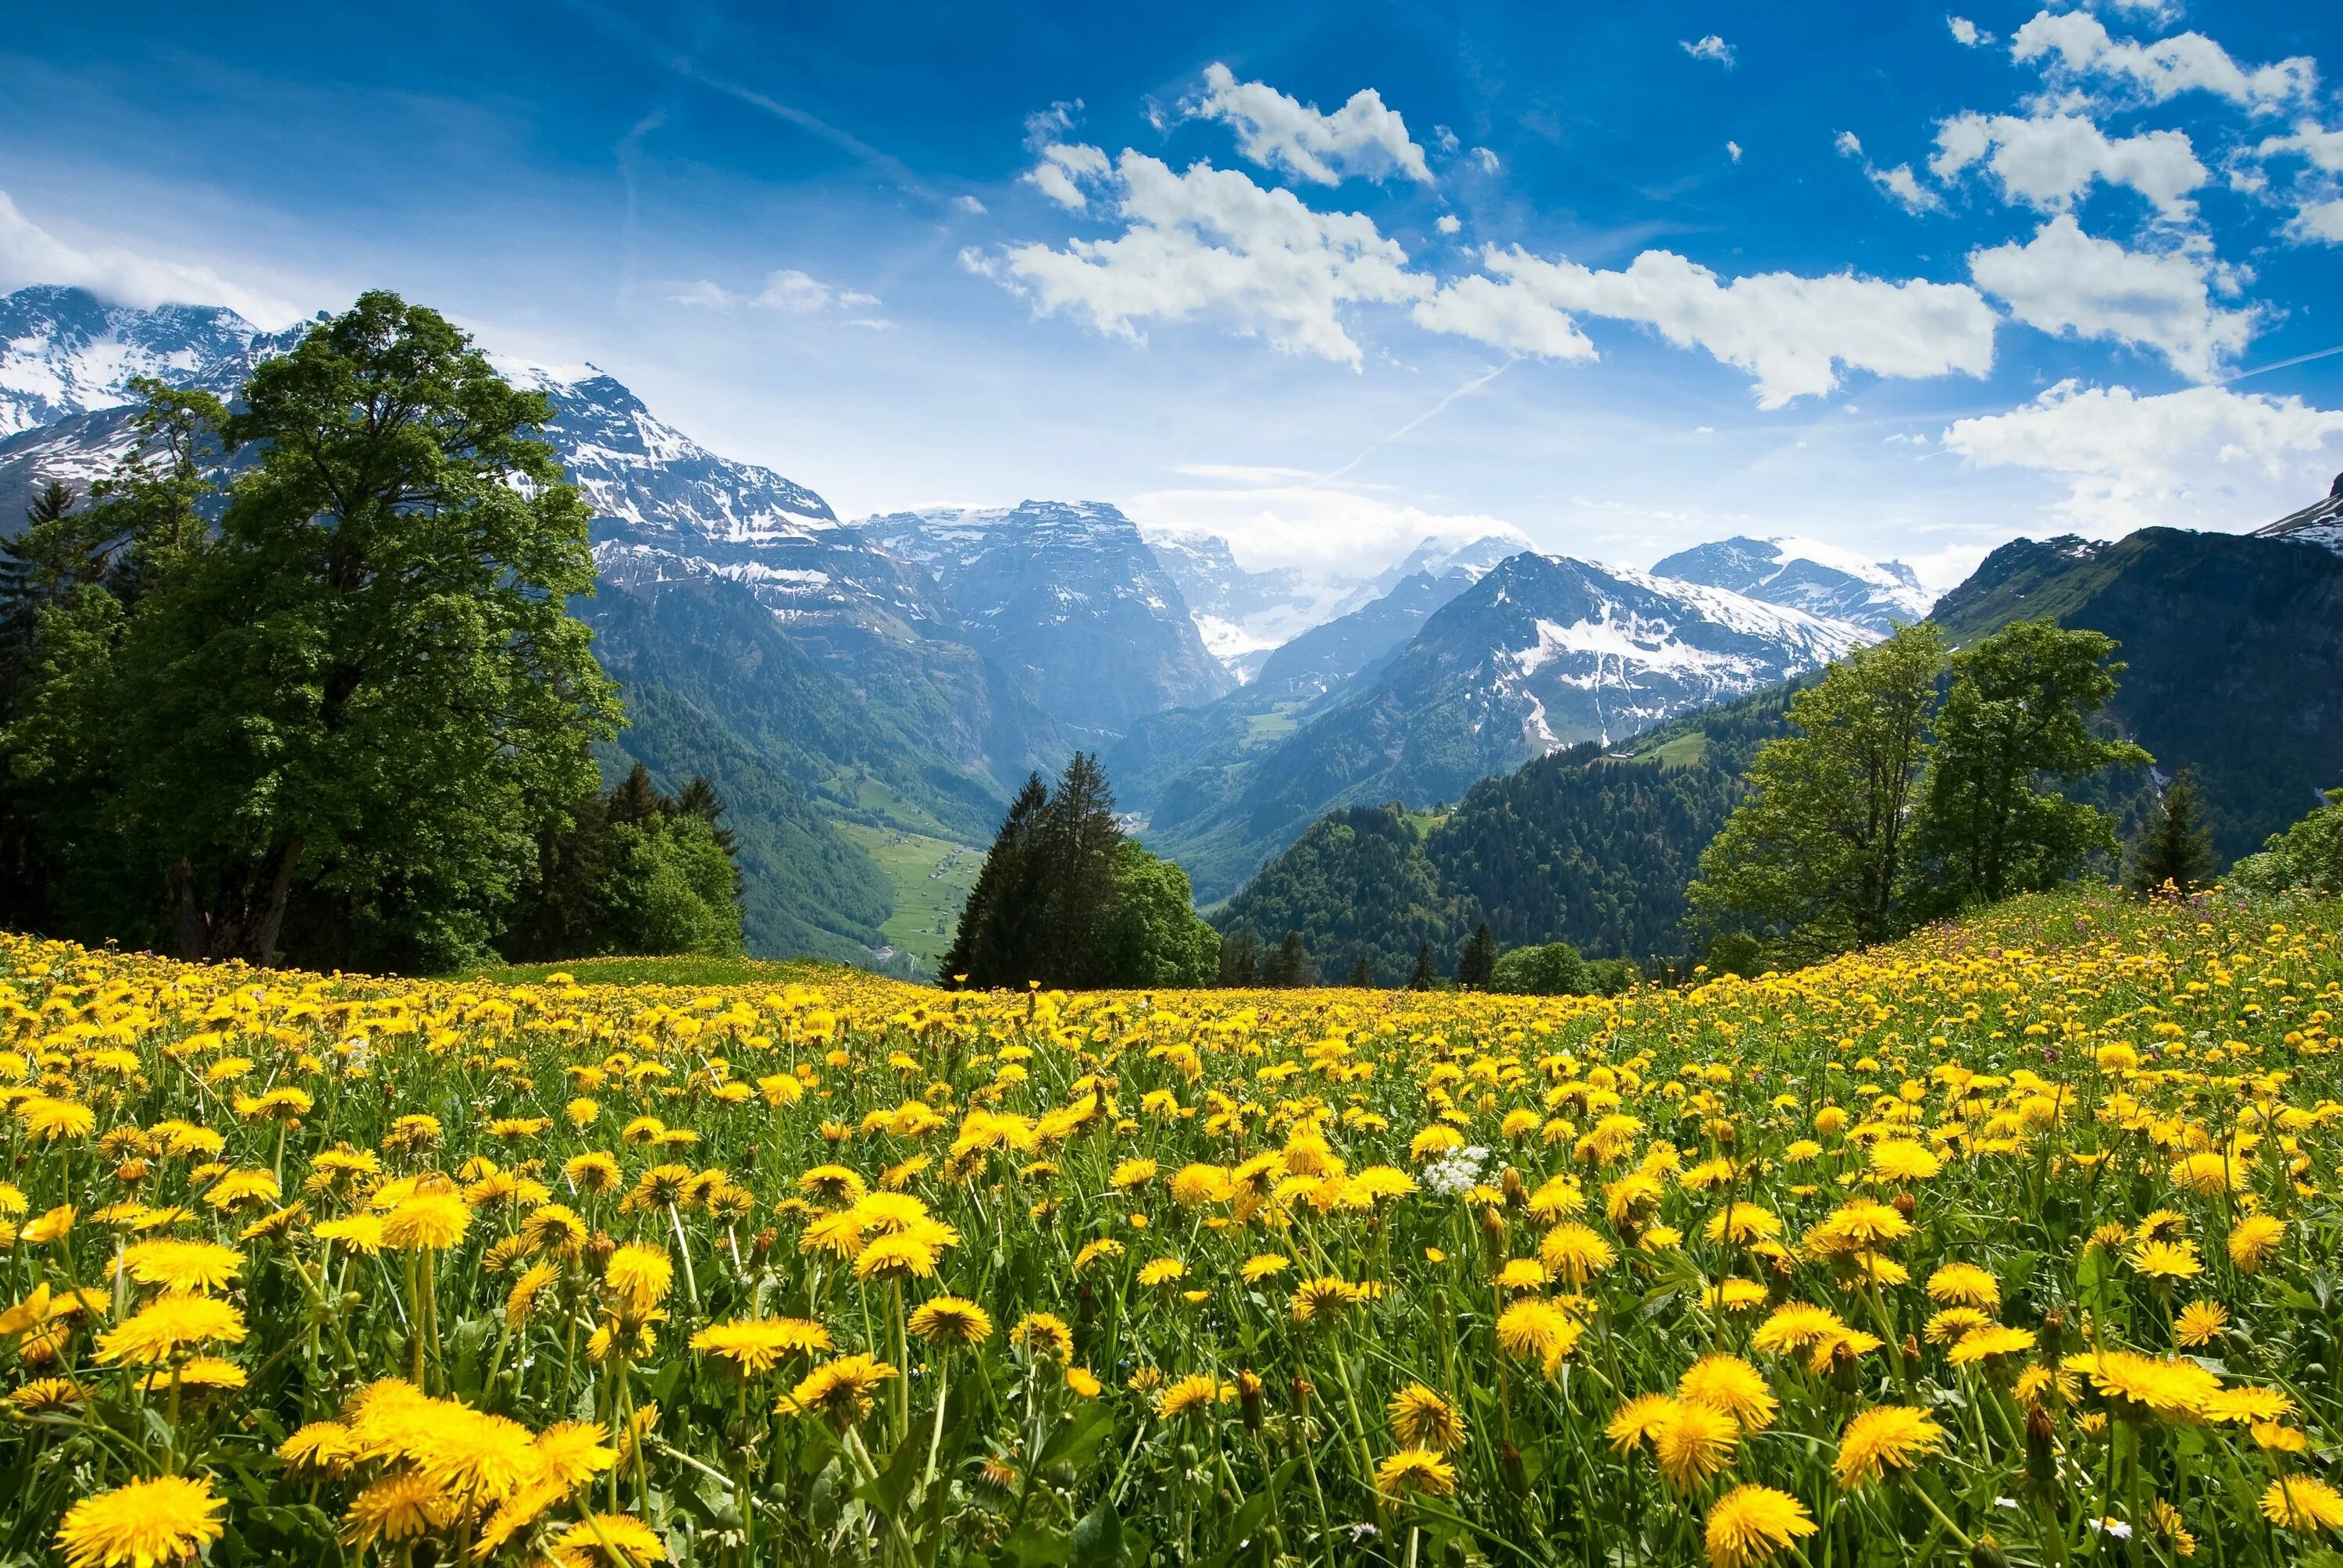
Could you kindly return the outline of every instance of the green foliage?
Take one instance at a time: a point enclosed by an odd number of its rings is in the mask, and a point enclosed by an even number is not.
[[[2115,855],[2114,820],[2105,813],[2056,789],[2107,769],[2145,767],[2151,759],[2137,746],[2096,736],[2088,726],[2116,692],[2124,666],[2108,662],[2116,644],[2097,631],[2063,629],[2048,620],[2016,622],[1953,656],[1952,689],[1934,715],[1928,786],[1916,840],[1910,903],[1916,915],[1945,914],[2069,881],[2093,859]]]
[[[1262,945],[1275,943],[1288,930],[1302,932],[1308,946],[1334,972],[1353,973],[1363,962],[1383,984],[1397,984],[1404,978],[1417,948],[1427,941],[1446,949],[1456,940],[1459,917],[1455,900],[1444,894],[1418,829],[1396,803],[1385,807],[1341,809],[1313,823],[1299,840],[1219,911],[1213,922],[1231,939],[1242,935]]]
[[[2328,805],[2313,811],[2282,833],[2271,836],[2261,852],[2238,861],[2227,880],[2247,890],[2273,892],[2300,888],[2330,894],[2343,892],[2343,788],[2328,792]]]
[[[1127,839],[1114,849],[1114,895],[1105,930],[1103,957],[1113,985],[1135,989],[1202,988],[1216,983],[1220,969],[1221,934],[1193,913],[1188,877],[1177,864],[1156,858]]]
[[[532,432],[549,414],[544,397],[508,386],[464,335],[434,312],[377,291],[254,372],[232,418],[200,396],[147,390],[146,444],[81,526],[99,545],[42,591],[30,689],[15,700],[1,746],[57,872],[45,924],[74,935],[164,943],[192,958],[272,960],[278,950],[309,964],[434,970],[481,950],[535,864],[537,829],[592,782],[586,742],[615,733],[619,707],[566,601],[592,584],[586,505]],[[216,528],[204,522],[213,437],[258,454],[236,480]]]
[[[1945,661],[1938,629],[1926,621],[1836,663],[1788,706],[1794,732],[1760,747],[1746,779],[1752,791],[1701,857],[1701,879],[1686,890],[1694,920],[1713,930],[1748,929],[1790,963],[1901,935],[1926,919],[2065,882],[2116,847],[2108,815],[2051,788],[2150,760],[2139,747],[2098,737],[2089,726],[2118,688],[2112,640],[2095,631],[2062,629],[2049,621],[2016,621],[1953,657],[1949,694],[1937,698]]]
[[[1289,930],[1278,945],[1262,961],[1259,982],[1263,986],[1278,988],[1306,988],[1317,984],[1319,972],[1300,930]]]
[[[1486,989],[1503,994],[1538,995],[1589,994],[1591,990],[1588,966],[1577,950],[1564,941],[1513,948],[1496,959]]]
[[[590,793],[573,805],[566,824],[546,834],[539,847],[539,873],[516,906],[497,946],[515,960],[549,960],[613,954],[738,955],[743,947],[740,883],[732,829],[719,824],[727,808],[706,779],[696,777],[672,798],[660,792],[646,769],[639,763],[606,793]]]
[[[2152,528],[2104,545],[2069,538],[2004,545],[1937,607],[1936,617],[1950,640],[1967,645],[2018,618],[2046,618],[2101,632],[2119,641],[2129,668],[2095,729],[2138,742],[2170,773],[2189,767],[2219,866],[2255,850],[2343,778],[2343,555],[2306,542]],[[2103,773],[2074,784],[2067,793],[2117,814],[2131,837],[2154,815],[2157,788],[2147,769]]]
[[[1241,929],[1223,936],[1220,949],[1217,984],[1229,988],[1249,988],[1258,983],[1261,957],[1261,943],[1249,930]]]
[[[1705,965],[1713,974],[1731,974],[1753,979],[1766,968],[1763,946],[1755,936],[1745,931],[1731,930],[1720,934],[1711,943],[1704,960]]]
[[[2126,869],[2126,886],[2144,896],[2169,885],[2181,895],[2193,892],[2211,878],[2216,861],[2209,830],[2202,823],[2194,773],[2184,767],[2157,796],[2156,808],[2142,832],[2134,841]]]
[[[1902,922],[1906,844],[1926,756],[1926,734],[1943,656],[1941,639],[1932,624],[1922,622],[1833,664],[1817,683],[1794,699],[1787,716],[1796,733],[1762,745],[1749,769],[1750,795],[1700,858],[1701,878],[1686,890],[1695,919],[1716,927],[1751,922],[1773,934],[1791,951],[1812,955],[1885,939]]]
[[[961,913],[955,940],[940,968],[947,983],[983,987],[1020,986],[1031,981],[1070,988],[1199,986],[1212,983],[1221,970],[1220,936],[1192,912],[1185,873],[1124,838],[1114,818],[1112,795],[1094,756],[1076,752],[1052,790],[1033,775],[1012,802]]]
[[[1467,989],[1487,989],[1497,962],[1497,944],[1486,920],[1478,924],[1464,944],[1459,957],[1455,976],[1458,986]]]

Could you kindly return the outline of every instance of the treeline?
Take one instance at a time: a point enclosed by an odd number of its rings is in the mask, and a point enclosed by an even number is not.
[[[1702,849],[1722,827],[1743,794],[1739,773],[1764,740],[1781,733],[1792,688],[1763,692],[1673,723],[1647,737],[1634,759],[1607,756],[1593,743],[1573,747],[1476,785],[1449,814],[1431,822],[1397,804],[1329,812],[1213,915],[1227,942],[1264,954],[1297,932],[1316,972],[1387,986],[1413,983],[1426,950],[1434,978],[1454,978],[1468,940],[1484,923],[1502,950],[1555,944],[1656,971],[1683,962],[1684,894]]]
[[[207,394],[141,380],[136,446],[85,500],[53,487],[6,551],[0,604],[0,922],[85,941],[163,949],[187,959],[409,971],[440,970],[490,955],[501,940],[532,950],[574,932],[600,944],[679,940],[738,947],[737,900],[715,863],[724,852],[708,791],[647,801],[648,779],[604,796],[591,748],[618,731],[621,704],[566,603],[594,587],[587,506],[535,433],[550,414],[544,397],[509,387],[463,334],[434,312],[377,291],[255,370],[231,407]]]

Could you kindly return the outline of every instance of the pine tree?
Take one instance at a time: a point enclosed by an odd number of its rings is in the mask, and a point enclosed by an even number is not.
[[[1261,981],[1264,986],[1281,988],[1305,988],[1316,984],[1317,977],[1303,938],[1299,930],[1289,930],[1281,943],[1268,957],[1262,968]]]
[[[1424,941],[1419,948],[1407,987],[1412,991],[1429,991],[1437,986],[1439,978],[1430,941]]]
[[[1494,970],[1497,959],[1497,947],[1490,925],[1484,920],[1479,924],[1465,944],[1458,962],[1455,978],[1460,987],[1474,990],[1485,990]]]
[[[2193,770],[2183,767],[2157,797],[2153,816],[2133,845],[2126,879],[2130,890],[2143,896],[2156,892],[2169,882],[2182,894],[2192,892],[2210,879],[2215,861],[2209,830],[2201,820]]]
[[[1019,969],[1029,969],[1019,920],[1031,874],[1027,851],[1035,826],[1047,804],[1047,790],[1038,774],[1032,774],[1013,799],[961,911],[954,939],[939,970],[948,983],[990,987],[1015,985],[1039,977],[1037,973],[1014,974]]]
[[[712,781],[703,775],[695,775],[673,799],[673,809],[679,814],[699,817],[709,825],[717,842],[729,854],[738,854],[737,836],[730,828],[721,825],[720,819],[727,810]]]
[[[1360,989],[1375,989],[1378,983],[1373,965],[1368,954],[1363,950],[1354,966],[1347,982],[1350,987]]]
[[[1219,959],[1219,985],[1224,988],[1239,989],[1251,988],[1258,982],[1261,956],[1259,940],[1250,930],[1241,929],[1223,938]]]
[[[645,765],[639,760],[610,792],[605,812],[606,819],[614,825],[643,822],[659,814],[664,803],[662,796]]]

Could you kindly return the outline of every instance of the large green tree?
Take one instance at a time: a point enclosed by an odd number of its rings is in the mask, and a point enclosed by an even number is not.
[[[5,737],[11,767],[45,793],[45,814],[85,886],[75,923],[90,935],[162,936],[184,957],[273,961],[297,902],[297,958],[405,968],[446,963],[480,950],[537,864],[538,829],[593,785],[587,742],[616,733],[619,704],[565,601],[592,588],[587,508],[535,432],[550,413],[544,397],[508,385],[462,333],[433,311],[376,291],[253,374],[223,435],[249,456],[215,528],[202,522],[199,496],[176,502],[163,483],[179,473],[174,431],[198,440],[213,411],[149,399],[166,472],[141,482],[156,515],[139,519],[114,582],[79,582],[42,615],[32,694]]]
[[[1882,940],[1902,930],[1908,841],[1923,783],[1928,729],[1944,656],[1936,628],[1922,621],[1838,661],[1789,705],[1792,734],[1760,747],[1747,773],[1751,791],[1700,859],[1700,878],[1686,890],[1694,920],[1715,929],[1757,928],[1793,957],[1810,956]]]
[[[2091,724],[2115,692],[2124,666],[2109,661],[2117,644],[2100,632],[2064,628],[2047,619],[2016,622],[1953,655],[1951,689],[1934,717],[1928,785],[1915,848],[1910,904],[1916,915],[1944,914],[2068,881],[2096,856],[2112,857],[2117,851],[2114,819],[2106,813],[2057,791],[2105,768],[2146,766],[2152,759],[2138,746],[2094,734]]]

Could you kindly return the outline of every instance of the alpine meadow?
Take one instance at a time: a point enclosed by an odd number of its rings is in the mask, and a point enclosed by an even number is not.
[[[12,15],[0,103],[0,1568],[2343,1568],[2343,15],[2267,0],[1499,7],[942,5],[156,5]]]

